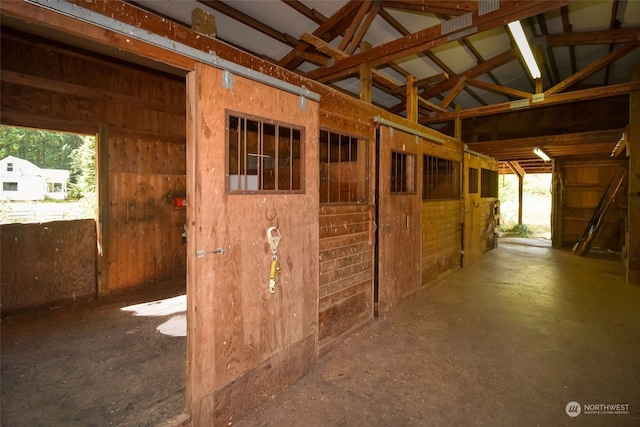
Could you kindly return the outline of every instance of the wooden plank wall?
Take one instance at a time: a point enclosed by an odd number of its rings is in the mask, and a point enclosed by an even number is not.
[[[373,293],[374,267],[373,210],[371,204],[324,204],[320,206],[319,217],[320,230],[319,237],[319,296],[318,319],[318,346],[321,353],[328,351],[346,333],[372,319],[374,314]],[[375,135],[373,126],[351,121],[330,111],[322,111],[320,117],[321,127],[335,132],[359,137],[368,144],[368,199],[372,200],[375,187],[373,182],[375,159]],[[355,117],[366,117],[368,110],[363,112],[356,102],[347,110]],[[324,105],[322,97],[320,103],[321,109]]]
[[[183,78],[150,71],[143,68],[96,56],[72,47],[57,44],[3,28],[2,39],[2,78],[0,105],[4,124],[90,134],[97,134],[100,125],[108,129],[108,170],[109,200],[105,200],[110,221],[105,236],[109,245],[109,281],[107,291],[186,277],[186,255],[181,239],[187,211],[173,207],[173,197],[184,197],[186,165],[185,152],[186,106],[185,83]]]
[[[422,284],[426,285],[434,280],[444,273],[460,266],[461,255],[461,240],[462,224],[460,200],[448,200],[445,201],[422,202]]]
[[[586,160],[564,161],[562,174],[563,182],[562,215],[562,246],[573,246],[584,231],[606,189],[612,178],[616,181],[615,186],[619,177],[628,166],[627,160],[615,160],[592,161]],[[623,219],[626,215],[627,189],[628,177],[626,177],[616,197],[609,207],[592,247],[602,249],[621,250],[624,244],[624,228]]]
[[[422,206],[422,285],[428,284],[444,273],[460,266],[462,245],[462,225],[463,221],[461,205],[462,201],[458,200],[445,200],[423,201]],[[460,151],[448,145],[444,147],[437,147],[426,142],[423,146],[423,154],[459,162],[461,170],[463,165]]]
[[[78,220],[74,221],[58,221],[41,224],[0,224],[0,257],[1,309],[3,315],[16,310],[65,301],[81,299],[94,296],[96,291],[96,235],[95,222],[91,220]]]
[[[368,205],[325,205],[320,208],[320,248],[319,257],[320,263],[319,314],[319,346],[323,346],[359,324],[370,319],[373,313],[373,247],[370,243],[370,215]]]

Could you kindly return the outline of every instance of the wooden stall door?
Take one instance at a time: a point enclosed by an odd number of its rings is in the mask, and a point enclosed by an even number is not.
[[[377,297],[377,312],[382,319],[388,314],[390,309],[405,297],[419,290],[421,281],[421,149],[422,141],[411,135],[382,125],[380,129],[379,147],[380,157],[378,209],[379,239]]]
[[[187,199],[188,229],[187,256],[188,336],[187,407],[194,425],[226,425],[242,417],[247,411],[309,371],[317,356],[318,276],[318,103],[307,100],[306,110],[301,109],[300,97],[236,75],[232,76],[232,88],[224,88],[222,70],[199,64],[188,77]],[[240,134],[277,125],[276,136],[288,129],[299,129],[301,154],[294,159],[264,151],[256,152],[237,142]],[[271,254],[266,234],[269,227],[278,227],[281,237],[278,252],[281,270],[279,283],[274,294],[269,289]],[[271,175],[270,187],[288,180],[294,167],[300,172],[299,189],[280,191],[276,188],[261,190],[254,187]],[[228,157],[236,159],[242,156],[254,165],[265,159],[264,174],[252,175],[246,171],[255,166],[243,166],[244,176],[233,172]],[[228,129],[238,125],[228,117],[247,117],[253,129],[248,126],[227,140]],[[259,150],[267,150],[268,139],[266,130],[261,135]],[[232,154],[231,141],[244,152]],[[237,192],[238,182],[243,182],[248,191]]]

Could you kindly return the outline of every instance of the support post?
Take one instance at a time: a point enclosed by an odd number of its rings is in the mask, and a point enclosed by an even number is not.
[[[561,248],[563,243],[563,194],[563,161],[558,159],[553,159],[552,186],[552,200],[551,223],[551,231],[552,247],[557,248]]]
[[[524,176],[522,175],[518,175],[518,224],[521,225],[523,224],[523,194]]]
[[[96,136],[96,177],[97,215],[96,226],[97,248],[97,261],[96,270],[97,292],[98,297],[106,296],[109,292],[109,275],[110,247],[109,241],[110,231],[109,190],[109,127],[105,124],[100,124],[98,133]]]
[[[360,100],[368,103],[372,103],[372,73],[370,65],[367,63],[362,63],[360,66]]]
[[[415,77],[412,75],[408,75],[406,83],[406,115],[407,119],[413,122],[418,122],[418,88],[414,85],[415,81]]]
[[[629,98],[629,130],[627,150],[629,160],[628,223],[626,240],[628,245],[627,250],[627,283],[631,285],[640,285],[640,90],[631,91]],[[637,65],[632,68],[632,73],[631,80],[635,82],[640,81],[640,66]]]
[[[459,116],[455,119],[454,128],[454,137],[459,140],[462,140],[462,121]],[[460,112],[462,109],[461,105],[456,105],[455,110],[455,111]]]

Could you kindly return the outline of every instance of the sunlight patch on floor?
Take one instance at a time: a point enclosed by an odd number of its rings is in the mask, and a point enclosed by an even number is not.
[[[157,317],[170,316],[176,314],[161,324],[156,328],[160,333],[171,336],[186,336],[186,316],[187,302],[186,295],[181,295],[175,297],[122,307],[122,311],[130,312],[135,316],[142,316]]]

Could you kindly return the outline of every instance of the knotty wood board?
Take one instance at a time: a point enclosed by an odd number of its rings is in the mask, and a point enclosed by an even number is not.
[[[222,71],[199,64],[188,78],[189,116],[187,159],[188,164],[187,187],[189,225],[187,286],[188,290],[188,361],[187,400],[194,419],[209,424],[221,414],[234,414],[233,402],[220,406],[228,394],[247,397],[250,407],[263,398],[247,389],[267,382],[267,377],[259,377],[256,383],[247,381],[253,370],[272,359],[273,370],[298,372],[299,367],[312,364],[317,354],[318,260],[318,103],[308,101],[306,112],[299,109],[299,97],[234,75],[234,89],[225,89],[222,85]],[[225,126],[227,109],[255,116],[304,127],[304,158],[305,194],[226,194],[225,189]],[[272,226],[278,226],[282,236],[278,253],[281,265],[280,284],[275,294],[269,294],[268,282],[271,257],[265,231]],[[311,342],[313,351],[306,351],[292,363],[275,366],[300,342]],[[208,396],[214,396],[215,414],[200,410]],[[223,247],[223,252],[196,257],[196,250],[215,251]],[[296,379],[298,374],[282,375],[286,378]]]
[[[0,268],[2,310],[3,314],[15,310],[95,296],[96,292],[96,277],[95,273],[96,253],[96,232],[94,220],[78,220],[74,221],[58,221],[40,224],[4,224],[0,226]]]

